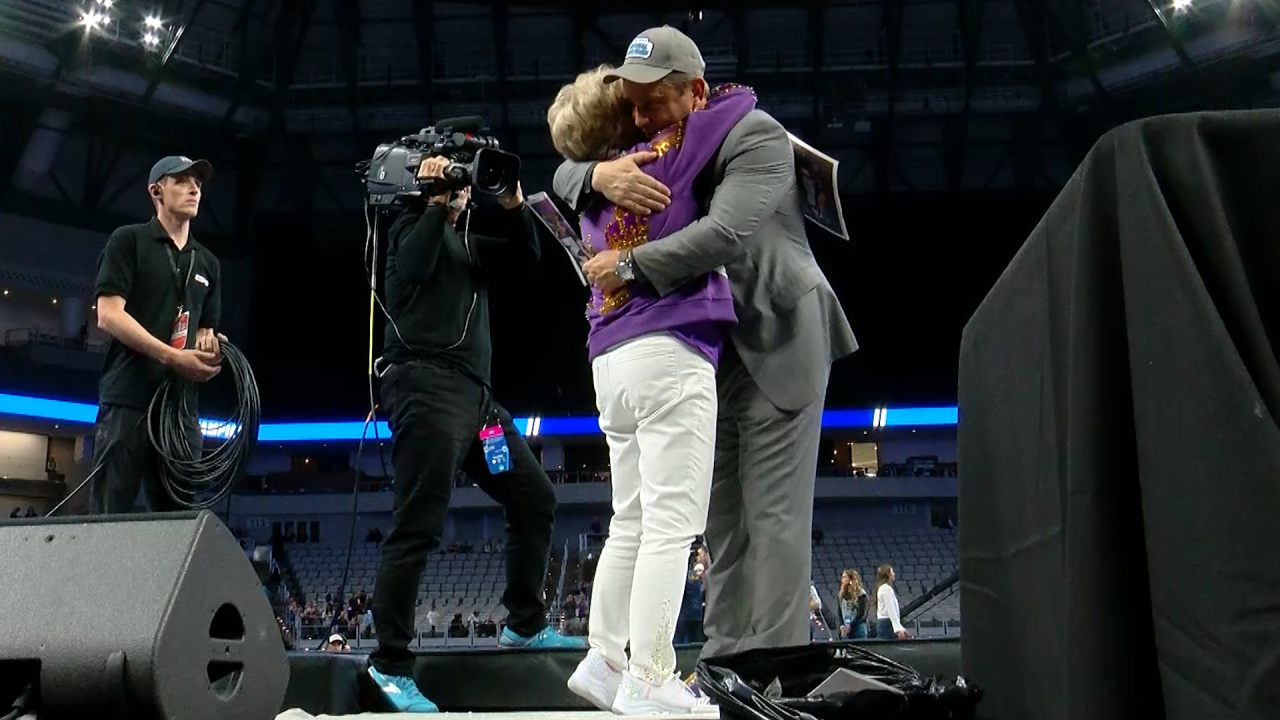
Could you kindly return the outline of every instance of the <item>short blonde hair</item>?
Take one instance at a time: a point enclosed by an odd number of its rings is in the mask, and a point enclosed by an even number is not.
[[[558,153],[570,161],[605,160],[610,151],[620,145],[624,130],[632,121],[628,104],[622,93],[621,83],[605,83],[604,77],[615,68],[606,64],[582,73],[571,83],[561,88],[548,111],[547,118],[553,145]]]

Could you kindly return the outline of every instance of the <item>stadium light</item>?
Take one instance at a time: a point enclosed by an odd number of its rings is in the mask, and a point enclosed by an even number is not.
[[[145,46],[150,49],[155,49],[159,46],[160,39],[153,33],[149,31],[142,36],[142,41]]]
[[[149,30],[159,31],[163,29],[163,24],[159,17],[155,16],[149,16],[144,19],[144,26]]]
[[[956,406],[932,407],[825,410],[821,422],[825,430],[868,429],[894,427],[910,428],[956,426],[958,414]],[[260,425],[259,441],[265,443],[350,442],[375,438],[375,427],[366,429],[363,420],[340,422],[264,423]],[[0,393],[0,414],[91,425],[96,420],[97,406],[92,404]],[[598,418],[593,416],[552,417],[533,416],[513,419],[513,424],[522,435],[533,437],[564,437],[600,435]],[[201,427],[207,437],[224,439],[237,430],[232,424],[216,419],[201,419]],[[385,423],[378,423],[376,437],[386,440],[391,436]]]

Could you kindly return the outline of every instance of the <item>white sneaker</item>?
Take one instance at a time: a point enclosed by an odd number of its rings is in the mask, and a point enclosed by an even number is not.
[[[680,677],[674,674],[661,685],[650,684],[628,673],[623,675],[616,698],[612,707],[613,712],[620,715],[645,715],[662,714],[697,715],[701,717],[719,718],[719,710],[708,698],[695,695]]]
[[[622,673],[615,669],[597,651],[591,650],[577,667],[566,683],[571,692],[587,700],[601,710],[612,711],[622,677]]]

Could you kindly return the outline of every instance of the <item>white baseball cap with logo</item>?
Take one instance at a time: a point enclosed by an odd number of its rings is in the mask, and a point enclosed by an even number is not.
[[[620,79],[640,84],[647,84],[657,82],[676,72],[696,77],[702,77],[707,66],[695,42],[684,33],[670,26],[661,26],[644,31],[633,40],[628,47],[623,64],[615,70],[605,75],[604,82],[610,83]]]

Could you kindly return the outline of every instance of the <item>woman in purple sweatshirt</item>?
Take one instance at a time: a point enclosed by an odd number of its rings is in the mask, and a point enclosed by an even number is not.
[[[610,447],[613,516],[596,571],[588,634],[591,651],[569,681],[570,689],[601,707],[624,714],[690,712],[703,702],[688,692],[674,675],[676,660],[672,642],[682,602],[690,544],[705,528],[712,475],[717,409],[716,368],[727,329],[736,322],[729,284],[723,273],[710,273],[663,297],[644,285],[629,286],[608,294],[594,287],[587,312],[590,323],[588,347],[602,429]],[[700,215],[694,180],[713,157],[731,128],[756,106],[751,89],[732,85],[711,89],[688,118],[630,149],[658,155],[642,169],[671,189],[671,204],[663,211],[642,218],[599,198],[581,217],[582,240],[595,252],[656,242],[691,223]],[[619,129],[633,126],[618,84],[604,84],[608,66],[584,73],[560,91],[547,115],[554,145],[570,160],[603,160],[618,154]]]

